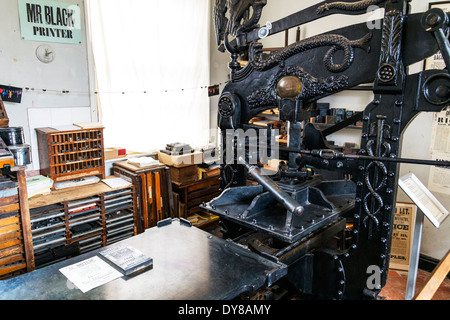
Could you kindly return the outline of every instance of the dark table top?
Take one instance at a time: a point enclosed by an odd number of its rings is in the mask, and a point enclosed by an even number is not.
[[[7,300],[196,300],[222,300],[233,299],[250,288],[256,290],[266,285],[270,285],[288,273],[286,265],[270,261],[231,242],[227,241],[194,227],[189,226],[183,221],[174,218],[169,225],[149,229],[144,233],[111,245],[106,248],[126,244],[140,251],[153,259],[153,268],[133,277],[124,276],[84,293],[73,285],[59,270],[63,268],[98,255],[102,248],[8,280],[0,281],[0,299]]]

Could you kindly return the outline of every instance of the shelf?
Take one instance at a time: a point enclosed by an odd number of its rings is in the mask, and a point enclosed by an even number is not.
[[[103,128],[82,129],[67,131],[58,131],[54,128],[36,128],[39,152],[39,161],[42,175],[47,176],[55,182],[65,181],[85,177],[91,175],[100,176],[105,179],[105,169],[103,141]]]
[[[2,176],[0,179],[2,182],[2,191],[7,191],[4,197],[0,197],[0,280],[10,278],[26,272],[35,271],[35,266],[33,246],[31,234],[30,212],[29,212],[25,173],[26,167],[11,167],[12,176]],[[14,196],[9,195],[13,189],[17,189]]]
[[[79,151],[75,151],[60,153],[55,153],[51,156],[55,157],[62,156],[73,155],[86,153],[91,152],[98,151],[102,151],[102,149],[100,148],[93,148],[95,149],[83,150]]]
[[[83,160],[79,160],[70,162],[66,162],[57,164],[51,165],[51,167],[58,167],[70,165],[74,164],[85,163],[93,161],[100,161],[103,159],[100,157],[98,158],[94,158]],[[85,170],[84,167],[83,169],[79,169],[79,171],[84,170]],[[91,169],[93,168],[88,168]]]
[[[36,254],[36,258],[39,262],[38,267],[50,264],[75,255],[99,248],[119,239],[135,236],[136,222],[134,192],[134,185],[113,189],[101,181],[95,184],[52,191],[50,194],[37,196],[30,199],[29,203],[31,215],[33,245]]]
[[[320,129],[324,129],[329,128],[335,125],[335,124],[316,123],[315,123],[312,123]],[[341,130],[346,129],[355,129],[362,130],[362,126],[351,125],[346,127],[345,127]]]

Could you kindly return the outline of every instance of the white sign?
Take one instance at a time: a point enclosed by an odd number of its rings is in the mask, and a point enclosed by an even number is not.
[[[44,42],[54,42],[63,43],[80,44],[82,40],[81,19],[81,11],[78,5],[71,3],[66,3],[48,0],[18,0],[18,6],[21,30],[21,39]]]
[[[399,185],[402,189],[419,208],[436,228],[439,228],[440,224],[446,219],[449,213],[440,203],[434,196],[421,182],[414,174],[411,173],[399,179]]]

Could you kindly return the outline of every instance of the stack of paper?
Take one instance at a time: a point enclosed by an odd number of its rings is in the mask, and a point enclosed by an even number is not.
[[[152,269],[153,265],[153,259],[147,256],[138,250],[128,245],[125,244],[112,247],[99,252],[99,256],[109,263],[118,270],[125,275],[129,276],[133,274],[136,274]]]
[[[98,207],[96,202],[95,201],[93,202],[83,203],[75,206],[73,207],[69,207],[68,211],[69,213],[69,215],[77,215],[81,214],[85,212],[90,212],[94,209],[97,209]]]
[[[32,177],[26,179],[27,186],[28,198],[30,198],[37,195],[50,193],[51,189],[53,186],[53,180],[47,177],[40,175]]]
[[[133,158],[128,160],[128,163],[138,167],[145,167],[158,166],[163,165],[158,161],[151,157],[141,157],[137,158]]]
[[[72,187],[98,183],[101,179],[96,176],[88,176],[90,177],[85,177],[77,179],[66,181],[59,182],[55,183],[55,189],[58,189],[56,190]]]
[[[83,123],[74,123],[73,125],[80,128],[84,129],[99,128],[104,128],[104,127],[101,123],[97,122],[87,122]]]

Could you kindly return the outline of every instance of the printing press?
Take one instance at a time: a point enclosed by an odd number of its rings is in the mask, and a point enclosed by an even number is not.
[[[403,131],[420,112],[438,112],[449,105],[449,84],[450,49],[448,39],[448,15],[439,9],[432,9],[424,13],[410,14],[410,0],[325,1],[272,23],[258,25],[266,0],[236,1],[217,0],[214,9],[218,50],[230,53],[230,80],[223,90],[218,106],[218,120],[222,135],[222,160],[221,173],[223,193],[202,207],[221,217],[225,232],[225,237],[273,261],[286,264],[289,272],[278,284],[288,290],[298,290],[304,298],[327,299],[375,299],[387,281],[398,176],[399,164],[438,165],[432,161],[400,158]],[[330,15],[358,15],[367,13],[370,6],[384,8],[383,20],[349,26],[305,39],[267,54],[258,40]],[[319,99],[368,83],[373,84],[374,99],[363,111],[329,128],[322,129],[310,121]],[[288,143],[278,147],[279,158],[285,160],[274,177],[266,175],[261,165],[278,146],[274,141],[273,126],[263,130],[249,122],[262,111],[278,108],[279,120],[285,123],[288,133]],[[361,147],[357,154],[345,154],[327,142],[327,136],[357,122],[362,121]],[[446,66],[445,70],[428,70],[414,74],[408,74],[408,67],[435,54],[440,49]],[[241,55],[248,55],[248,64],[242,68],[238,60]],[[379,281],[372,282],[371,276],[379,276]]]
[[[121,242],[131,245],[153,259],[153,269],[131,278],[122,277],[84,293],[74,287],[58,270],[96,256],[102,248],[0,283],[0,299],[180,299],[184,300],[255,299],[376,299],[387,282],[399,167],[401,163],[448,166],[448,162],[401,158],[402,135],[410,122],[421,112],[439,112],[450,104],[450,48],[448,40],[449,16],[439,8],[411,15],[409,0],[391,0],[325,1],[279,20],[262,26],[258,24],[267,0],[215,0],[214,17],[219,50],[230,55],[230,80],[219,97],[218,122],[221,132],[221,195],[200,205],[205,210],[221,218],[224,239],[193,227],[189,220],[169,219],[158,222],[158,226]],[[373,5],[385,8],[382,20],[349,26],[305,39],[267,54],[259,40],[331,15],[363,15]],[[325,129],[310,121],[320,99],[368,83],[372,84],[374,99],[363,111]],[[326,137],[358,121],[362,122],[361,146],[356,154],[345,153],[330,144]],[[288,137],[286,145],[275,142],[276,130],[270,125],[264,128],[250,123],[259,113],[278,108],[279,121],[285,124]],[[442,52],[446,68],[409,74],[408,67],[433,55]],[[268,158],[284,160],[275,175],[268,175],[263,166]],[[243,68],[237,59],[248,55],[248,63]]]

